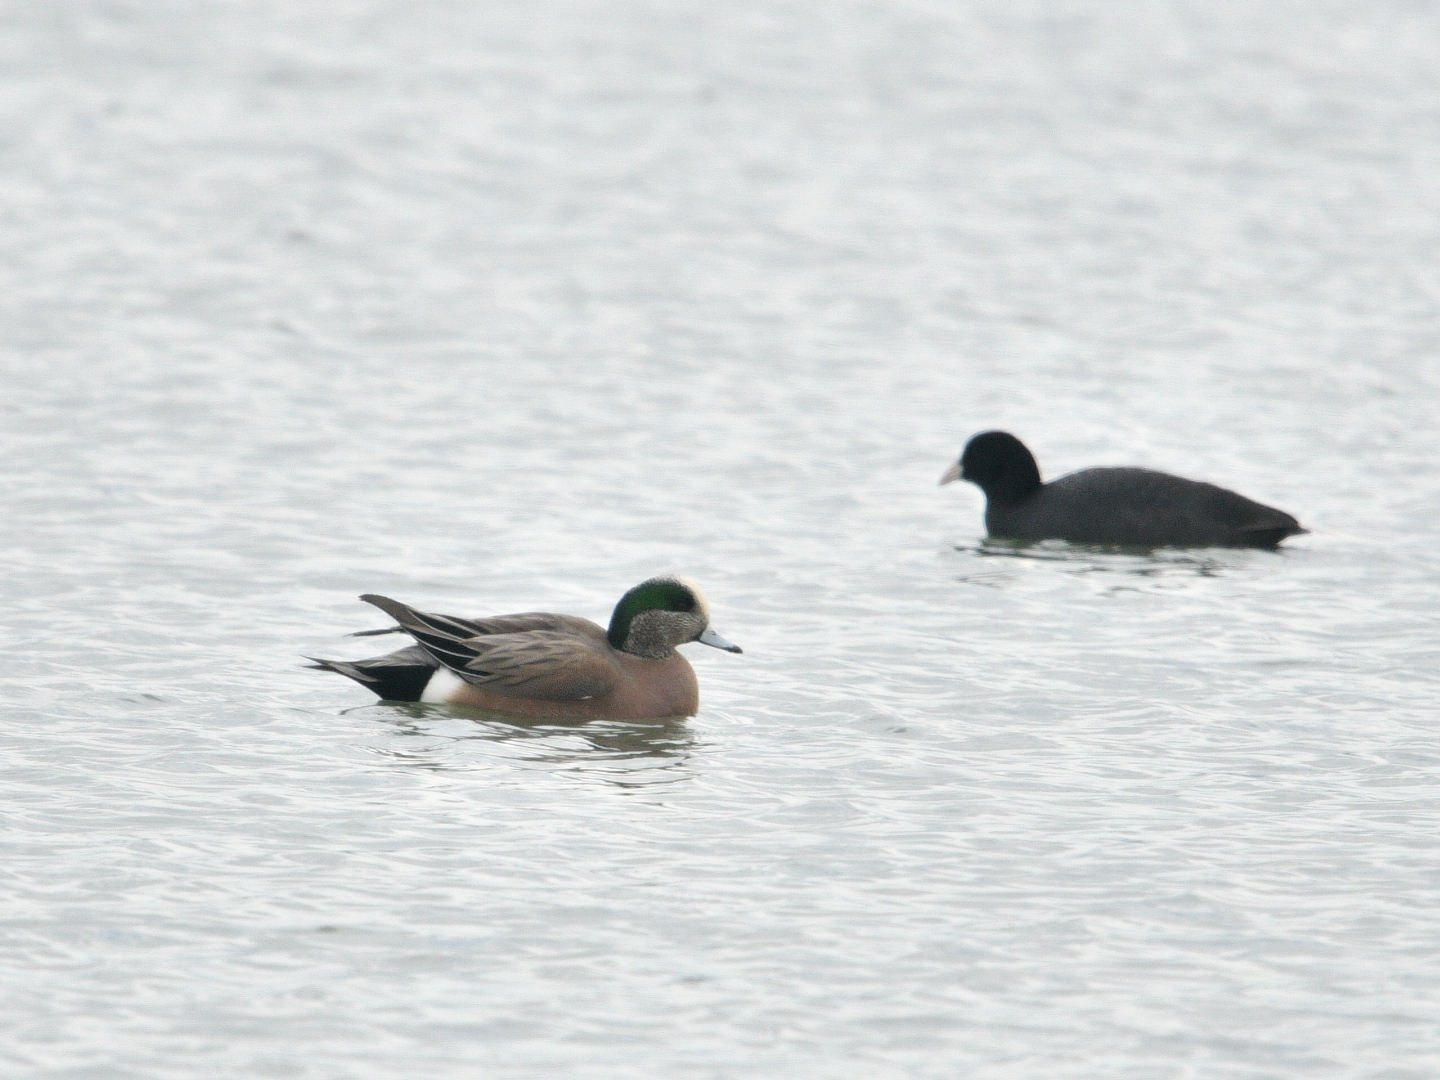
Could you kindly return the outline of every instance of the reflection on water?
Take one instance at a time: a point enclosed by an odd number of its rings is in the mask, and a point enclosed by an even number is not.
[[[501,755],[512,763],[598,780],[626,789],[673,783],[687,778],[686,764],[697,742],[685,718],[639,721],[595,720],[527,720],[463,706],[410,703],[367,706],[350,712],[381,713],[383,720],[402,744],[371,747],[372,752],[399,764],[437,771],[463,771]]]
[[[1023,560],[1057,565],[1061,572],[1075,575],[1114,574],[1149,579],[1162,586],[1184,578],[1211,578],[1241,570],[1252,565],[1255,556],[1275,556],[1277,552],[1255,552],[1239,549],[1206,549],[1140,548],[1106,545],[1083,545],[1054,540],[1029,541],[988,538],[979,542],[954,544],[952,550],[959,555],[982,559]],[[1002,564],[997,566],[980,566],[957,575],[957,580],[988,587],[999,587],[1018,578],[1019,573]]]

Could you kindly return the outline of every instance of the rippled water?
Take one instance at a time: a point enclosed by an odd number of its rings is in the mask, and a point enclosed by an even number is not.
[[[196,1077],[1428,1078],[1440,1074],[1440,544],[1440,330],[1440,12],[1428,3],[678,2],[208,4],[76,0],[0,10],[0,326],[5,668],[0,1064],[17,1078]],[[300,668],[299,656],[374,652],[341,634],[384,623],[354,596],[372,590],[459,615],[547,608],[603,619],[626,586],[662,570],[696,577],[742,657],[692,648],[705,702],[691,722],[526,726],[423,706],[378,706],[353,683]],[[1222,483],[1293,512],[1315,531],[1282,549],[1122,555],[984,544],[978,492],[935,485],[969,433],[995,425],[1028,439],[1048,476],[1091,464],[1144,464]]]

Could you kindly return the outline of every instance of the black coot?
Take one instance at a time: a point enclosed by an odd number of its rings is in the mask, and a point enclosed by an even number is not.
[[[960,478],[977,484],[987,496],[986,527],[991,537],[1026,540],[1058,539],[1076,543],[1104,545],[1201,547],[1212,546],[1273,548],[1286,538],[1307,531],[1290,515],[1214,485],[1141,468],[1090,468],[1043,483],[1034,457],[1021,441],[1009,433],[991,430],[972,437],[958,462],[941,479],[942,486]]]

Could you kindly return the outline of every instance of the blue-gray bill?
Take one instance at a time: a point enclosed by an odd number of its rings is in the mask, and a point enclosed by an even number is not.
[[[744,652],[741,648],[729,642],[716,632],[713,628],[708,627],[696,640],[700,643],[738,654]]]

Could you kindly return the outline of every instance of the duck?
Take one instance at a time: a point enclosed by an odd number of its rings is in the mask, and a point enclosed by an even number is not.
[[[415,641],[411,646],[386,655],[353,662],[306,657],[311,668],[339,673],[361,684],[385,701],[463,705],[521,718],[640,720],[693,716],[700,708],[696,673],[677,647],[693,641],[736,654],[743,652],[710,627],[710,604],[697,584],[680,576],[654,576],[628,590],[615,606],[607,629],[580,616],[534,612],[470,619],[426,613],[387,597],[367,593],[358,598],[393,617],[397,626],[354,634],[360,636],[405,632]]]
[[[989,537],[1022,541],[1057,540],[1090,545],[1145,547],[1244,547],[1274,549],[1286,538],[1308,532],[1292,515],[1216,485],[1137,467],[1087,468],[1044,483],[1032,452],[1015,435],[997,429],[972,436],[957,462],[941,477],[941,486],[963,479],[979,486],[986,496],[985,521]]]

